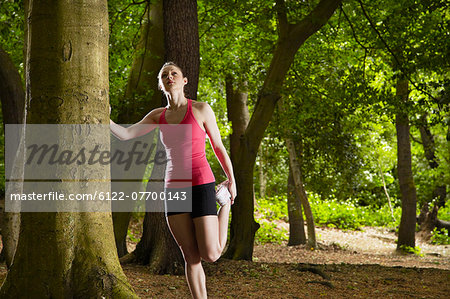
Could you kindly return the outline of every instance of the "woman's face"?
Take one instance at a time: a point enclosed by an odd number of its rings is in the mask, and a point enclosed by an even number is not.
[[[159,84],[161,89],[166,92],[169,92],[181,89],[182,91],[187,82],[187,78],[183,77],[183,75],[181,71],[178,67],[170,65],[165,67],[164,67],[161,72],[160,80]]]

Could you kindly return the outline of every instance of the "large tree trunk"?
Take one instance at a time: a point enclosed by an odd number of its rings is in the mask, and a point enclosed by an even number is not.
[[[31,3],[28,21],[27,48],[27,98],[29,110],[26,123],[37,124],[47,123],[56,124],[108,124],[108,13],[106,0],[86,1],[37,1]],[[116,252],[112,227],[111,214],[102,212],[85,213],[67,212],[47,212],[43,213],[22,213],[20,236],[13,264],[0,291],[0,298],[136,298],[120,266]],[[109,191],[105,184],[92,181],[83,190],[78,189],[79,194],[97,191]],[[92,170],[98,175],[109,178],[109,167],[101,165]],[[109,149],[109,135],[105,134],[97,136],[97,141]],[[61,167],[58,172],[71,171]]]
[[[272,117],[276,104],[279,99],[284,80],[298,50],[305,41],[325,24],[340,4],[341,0],[321,0],[313,10],[303,20],[296,24],[289,24],[283,0],[277,0],[276,10],[278,14],[279,28],[279,36],[276,48],[265,80],[262,88],[259,92],[254,111],[245,131],[240,137],[239,152],[233,162],[237,180],[238,195],[232,208],[232,219],[230,237],[230,244],[225,256],[230,258],[252,260],[254,236],[257,229],[254,219],[253,190],[253,171],[258,149],[267,127]],[[237,150],[232,148],[232,153]]]
[[[288,192],[287,196],[288,202],[289,231],[289,237],[288,246],[290,246],[302,244],[306,244],[306,239],[304,227],[304,222],[302,210],[301,201],[299,194],[296,190],[291,166],[289,166],[288,186],[287,188]]]
[[[164,61],[164,42],[162,12],[162,0],[158,0],[150,5],[142,23],[140,40],[136,48],[136,55],[132,65],[125,93],[121,102],[125,104],[120,105],[120,112],[118,116],[118,122],[122,124],[130,124],[135,123],[144,117],[151,110],[161,106],[162,102],[162,95],[158,89],[157,75]],[[126,245],[126,239],[131,212],[113,212],[114,231],[119,258],[128,253]],[[130,175],[129,179],[134,179],[140,175],[144,176],[146,164],[135,168],[133,173],[125,172],[124,175]],[[142,182],[127,182],[127,192],[132,192],[141,189]],[[121,184],[112,184],[112,191],[123,192]],[[111,174],[115,173],[113,168]],[[126,176],[120,179],[127,179]]]
[[[231,146],[230,156],[233,164],[235,177],[238,190],[238,197],[251,197],[251,202],[250,200],[243,203],[235,202],[234,206],[241,205],[241,208],[236,210],[235,215],[241,212],[242,209],[246,211],[253,211],[254,207],[254,202],[253,181],[249,182],[246,172],[253,171],[252,166],[246,168],[237,166],[240,152],[244,146],[241,142],[241,138],[246,130],[249,120],[249,113],[247,105],[248,95],[245,83],[236,87],[233,86],[235,80],[228,74],[225,79],[226,83],[226,97],[227,103],[228,119],[232,124],[232,133],[230,136],[230,148]],[[244,219],[244,216],[236,216],[246,222],[245,229],[249,229],[246,235],[254,235],[259,227],[259,224],[255,221],[252,212],[251,217]],[[251,245],[251,248],[244,248],[242,253],[239,251],[239,255],[253,251],[253,240],[246,245]],[[232,221],[231,226],[230,234],[232,237],[235,229]],[[231,250],[229,247],[224,257],[233,258],[234,256],[227,255]],[[233,245],[244,244],[245,240],[241,239]],[[251,254],[244,258],[251,260]],[[243,204],[246,204],[245,208]]]
[[[141,239],[137,245],[135,251],[122,259],[125,263],[131,260],[142,264],[149,265],[150,271],[157,274],[171,274],[180,275],[184,273],[184,262],[180,251],[169,230],[164,212],[152,212],[145,215],[143,226],[143,231]],[[157,179],[164,177],[165,169],[165,165],[155,165],[152,173],[150,181],[147,185],[147,191],[156,192],[162,192],[164,189],[164,183]],[[163,211],[164,207],[161,201],[150,203],[157,206],[153,206],[152,211]],[[164,151],[163,145],[159,142],[158,147],[158,151]]]
[[[199,46],[197,12],[197,3],[193,0],[163,0],[163,25],[165,52],[164,56],[166,61],[172,61],[179,65],[183,70],[185,75],[188,79],[188,83],[185,87],[186,96],[195,100],[197,94],[199,71]],[[142,263],[149,264],[152,271],[161,274],[179,274],[184,263],[181,253],[176,243],[170,233],[168,229],[164,213],[158,212],[154,213],[146,213],[144,220],[144,229],[142,237],[131,257],[127,257],[127,259],[134,259]],[[156,185],[147,186],[147,190],[155,191]],[[160,170],[155,168],[152,177],[157,176]]]
[[[198,21],[197,10],[197,0],[163,0],[164,37],[165,45],[165,57],[166,61],[173,61],[183,69],[184,76],[188,78],[188,83],[185,87],[185,91],[186,97],[195,100],[197,99],[197,94],[199,75],[200,56],[199,49]]]
[[[415,247],[416,204],[417,199],[412,170],[411,161],[410,128],[408,114],[400,109],[396,116],[397,145],[398,171],[398,175],[400,187],[402,206],[402,212],[398,236],[397,250],[403,246]],[[409,93],[408,88],[408,81],[404,79],[400,79],[397,83],[397,96],[401,102],[401,106],[407,102]]]
[[[25,95],[20,74],[7,53],[0,47],[0,98],[2,107],[3,123],[3,127],[5,131],[5,124],[23,124],[25,100]],[[4,209],[5,207],[5,199],[0,197],[0,233],[2,236],[2,248],[0,260],[6,262],[7,267],[10,267],[13,259],[17,244],[20,226],[20,215],[17,213],[6,213]],[[18,152],[19,143],[14,144],[7,145],[14,148],[12,152]],[[11,163],[4,163],[5,167],[13,164]],[[5,169],[5,173],[10,173],[10,170]],[[19,138],[14,139],[19,140]]]

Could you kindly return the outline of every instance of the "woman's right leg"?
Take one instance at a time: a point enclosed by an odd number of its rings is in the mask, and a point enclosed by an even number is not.
[[[185,266],[186,278],[193,298],[207,298],[205,273],[202,267],[200,255],[195,235],[194,225],[190,213],[184,213],[168,216],[167,219],[169,228],[173,236],[181,250],[185,261]]]

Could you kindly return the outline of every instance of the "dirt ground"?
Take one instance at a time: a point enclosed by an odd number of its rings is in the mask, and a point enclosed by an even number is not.
[[[411,255],[402,255],[395,252],[395,234],[386,230],[375,228],[366,228],[361,231],[346,231],[324,228],[316,228],[320,248],[311,250],[305,246],[288,246],[284,244],[274,244],[256,245],[254,251],[254,261],[237,261],[222,259],[214,263],[204,263],[209,298],[381,298],[449,298],[450,290],[450,265],[449,246],[439,246],[418,242],[418,246],[422,249],[423,256]],[[146,266],[136,265],[123,265],[124,271],[137,294],[142,298],[190,298],[189,292],[184,276],[150,274]],[[6,265],[0,265],[0,282],[4,279],[6,272]],[[129,249],[133,248],[135,244],[129,239]],[[133,227],[140,227],[137,222]]]
[[[207,279],[208,298],[384,298],[449,298],[450,290],[450,265],[449,246],[434,245],[418,240],[417,245],[421,248],[423,256],[398,254],[395,250],[395,234],[385,229],[367,227],[361,231],[347,231],[325,228],[316,228],[319,244],[318,249],[312,250],[303,245],[289,246],[285,244],[255,245],[253,262],[222,259],[215,263],[203,263]],[[125,265],[124,271],[138,294],[142,298],[190,298],[184,276],[165,275],[161,276],[149,274],[145,266]],[[129,249],[133,250],[133,242],[129,242]]]

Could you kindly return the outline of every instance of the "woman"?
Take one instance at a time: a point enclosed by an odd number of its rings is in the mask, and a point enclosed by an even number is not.
[[[201,259],[210,262],[216,261],[220,256],[226,244],[230,207],[236,196],[236,186],[231,161],[223,145],[213,111],[207,103],[194,101],[186,98],[184,92],[184,87],[188,81],[183,75],[181,68],[171,62],[163,64],[158,76],[159,86],[166,96],[168,103],[167,107],[154,109],[136,124],[127,128],[118,125],[111,121],[111,130],[121,141],[137,137],[149,132],[153,126],[147,126],[153,124],[190,124],[192,129],[192,212],[167,212],[167,221],[171,232],[182,252],[185,262],[185,272],[188,284],[193,298],[207,298],[205,274],[201,264]],[[207,133],[214,151],[228,179],[225,183],[231,196],[230,200],[220,203],[221,207],[218,213],[216,208],[214,186],[215,180],[205,156],[205,139]],[[166,192],[170,187],[170,171],[166,172]],[[162,139],[167,151],[169,138],[163,136]]]

